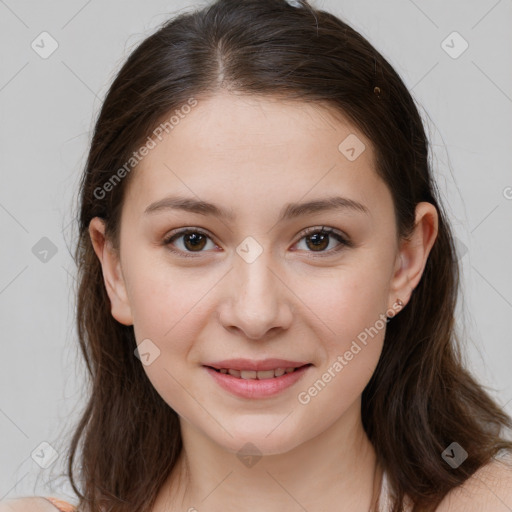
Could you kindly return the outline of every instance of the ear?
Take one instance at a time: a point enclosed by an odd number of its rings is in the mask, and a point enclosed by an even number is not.
[[[105,222],[97,216],[90,221],[89,228],[89,233],[94,250],[101,264],[105,286],[111,305],[111,314],[117,321],[125,325],[133,325],[133,320],[125,284],[121,269],[121,266],[118,254],[114,249],[110,241],[105,236]]]
[[[400,299],[403,303],[402,309],[407,304],[414,289],[418,284],[422,276],[430,251],[433,246],[438,234],[438,217],[437,210],[433,204],[426,202],[419,202],[416,207],[416,214],[414,231],[409,239],[401,242],[399,253],[397,256],[394,274],[391,283],[388,307],[392,310],[396,300]]]

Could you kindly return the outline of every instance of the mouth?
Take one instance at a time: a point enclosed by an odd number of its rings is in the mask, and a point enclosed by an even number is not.
[[[211,366],[205,365],[206,367],[211,369],[220,374],[228,374],[233,377],[246,380],[265,380],[277,378],[287,374],[293,373],[298,370],[313,365],[311,363],[310,363],[296,367],[280,367],[273,369],[256,371],[254,370],[242,370],[230,368],[216,368]]]
[[[294,362],[300,366],[273,366],[281,364],[283,360],[280,362],[267,360],[266,362],[252,363],[247,360],[238,363],[234,359],[230,366],[240,365],[249,366],[268,366],[263,370],[244,369],[234,368],[226,368],[228,361],[220,363],[214,363],[202,366],[212,378],[214,383],[224,390],[237,397],[245,400],[250,399],[269,399],[277,396],[303,379],[313,365],[312,363],[305,364]],[[214,364],[219,367],[211,366]]]

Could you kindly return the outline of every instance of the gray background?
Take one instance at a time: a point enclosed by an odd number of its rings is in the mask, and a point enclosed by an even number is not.
[[[42,443],[49,443],[59,454],[67,444],[70,430],[83,404],[83,369],[78,356],[73,315],[74,266],[70,255],[75,227],[71,224],[77,186],[95,118],[109,83],[132,49],[175,11],[205,4],[190,1],[50,0],[46,1],[0,0],[0,319],[2,332],[0,361],[0,499],[36,494],[74,498],[68,486],[57,476],[63,470],[64,456],[43,470],[37,463]],[[316,0],[315,4],[342,17],[369,39],[397,70],[420,105],[434,151],[435,172],[458,242],[463,274],[461,304],[456,322],[465,329],[470,367],[512,414],[512,0]],[[46,30],[58,43],[58,49],[45,60],[30,46],[35,43],[50,49],[50,40],[37,37]],[[450,35],[456,30],[470,46],[461,54],[463,40]],[[48,237],[57,252],[44,253]],[[44,458],[51,452],[43,445]]]

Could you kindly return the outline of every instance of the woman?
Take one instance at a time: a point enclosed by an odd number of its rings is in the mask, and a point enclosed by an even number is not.
[[[426,136],[414,101],[391,65],[360,35],[341,20],[306,3],[277,0],[219,0],[204,9],[169,21],[133,52],[111,86],[97,122],[81,186],[80,237],[76,252],[79,276],[77,318],[80,343],[91,378],[90,400],[71,442],[68,471],[79,500],[77,511],[136,511],[303,510],[400,511],[509,510],[512,506],[512,468],[507,460],[512,444],[504,437],[512,422],[462,365],[454,322],[459,276],[453,236],[432,178]],[[30,510],[64,510],[69,506],[50,497],[31,505]],[[4,510],[22,510],[29,502],[21,499]]]

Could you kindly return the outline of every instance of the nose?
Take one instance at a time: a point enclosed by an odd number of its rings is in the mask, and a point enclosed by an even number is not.
[[[240,333],[247,338],[253,340],[268,339],[272,330],[272,337],[282,330],[288,329],[292,321],[293,313],[292,299],[293,294],[287,286],[285,277],[276,265],[272,265],[269,257],[265,256],[271,251],[264,251],[257,259],[249,263],[237,255],[234,260],[234,267],[224,281],[223,299],[218,308],[220,321],[227,330]]]

